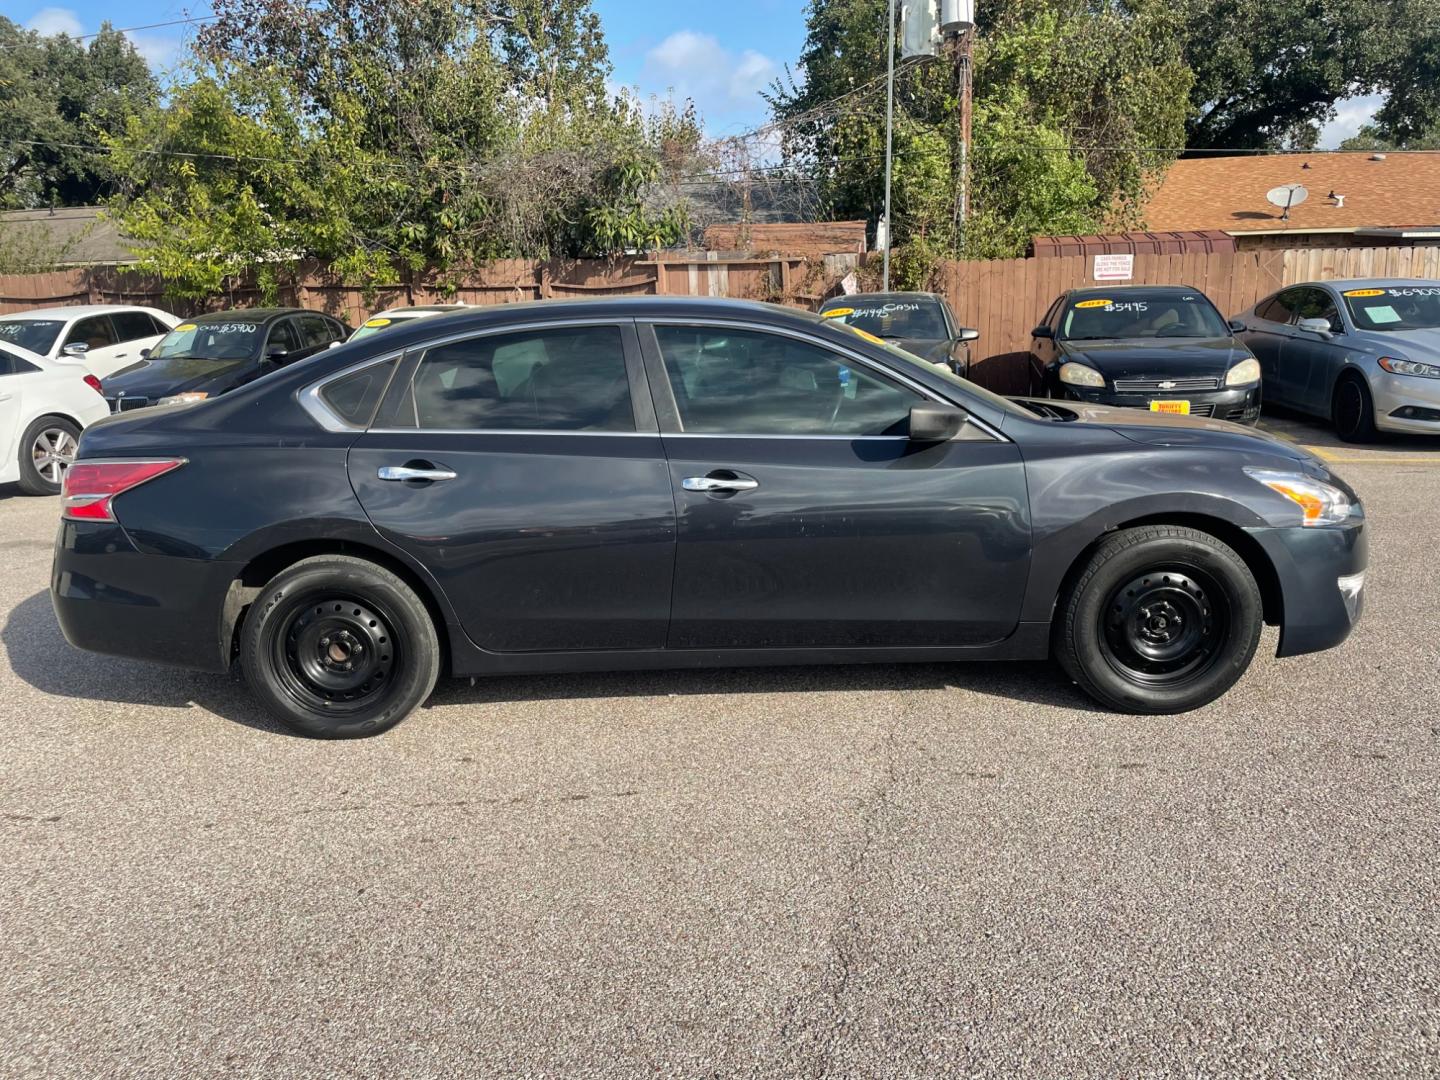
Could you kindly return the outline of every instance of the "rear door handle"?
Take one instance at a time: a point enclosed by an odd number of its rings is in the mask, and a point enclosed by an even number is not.
[[[383,466],[378,469],[378,479],[386,481],[444,481],[456,478],[457,473],[452,470],[441,468],[422,468],[406,466]]]
[[[694,492],[713,493],[734,493],[753,490],[759,488],[759,482],[752,478],[737,474],[723,475],[713,475],[683,478],[682,483],[683,490]]]

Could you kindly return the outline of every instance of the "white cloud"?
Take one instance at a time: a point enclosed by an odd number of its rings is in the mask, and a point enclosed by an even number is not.
[[[746,49],[737,54],[726,48],[714,36],[689,30],[673,32],[647,53],[640,81],[648,92],[673,91],[678,97],[693,99],[703,118],[712,130],[725,125],[726,121],[745,123],[762,114],[763,107],[757,95],[778,73],[779,67],[772,59],[753,49]]]
[[[132,33],[125,35],[137,51],[152,69],[159,70],[166,68],[174,61],[181,47],[181,42],[178,38],[152,33]]]
[[[1345,99],[1337,103],[1335,118],[1321,128],[1318,145],[1324,149],[1335,148],[1344,140],[1358,133],[1359,129],[1371,120],[1384,102],[1384,95],[1372,94]]]
[[[77,37],[84,33],[83,25],[74,11],[66,8],[51,7],[42,9],[34,14],[26,23],[26,28],[37,32],[43,36],[50,36],[61,34]]]

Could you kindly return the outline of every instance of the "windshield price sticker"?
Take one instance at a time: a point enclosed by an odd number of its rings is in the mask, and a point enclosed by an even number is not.
[[[1089,309],[1102,308],[1107,312],[1124,312],[1143,313],[1148,311],[1148,301],[1115,301],[1108,299],[1095,299],[1078,302],[1075,306],[1076,309]]]
[[[822,317],[831,319],[836,318],[842,318],[854,314],[855,309],[846,307],[841,307],[828,310],[822,313]]]
[[[1429,297],[1440,296],[1440,287],[1416,287],[1412,288],[1391,288],[1383,291],[1387,295],[1401,297]]]
[[[1375,297],[1384,295],[1385,290],[1376,288],[1378,289],[1357,289],[1344,292],[1343,295],[1350,298]]]
[[[1106,299],[1094,299],[1078,302],[1075,306],[1076,309],[1089,309],[1103,307],[1113,304],[1113,301]]]
[[[251,334],[257,331],[257,324],[247,323],[226,323],[213,325],[206,327],[210,332],[216,334]]]
[[[177,333],[182,333],[194,331],[197,327],[196,324],[190,323],[175,326],[172,332]]]

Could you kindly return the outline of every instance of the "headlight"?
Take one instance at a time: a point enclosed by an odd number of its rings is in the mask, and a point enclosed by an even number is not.
[[[1225,382],[1226,386],[1237,386],[1251,384],[1261,380],[1261,369],[1258,361],[1253,356],[1241,361],[1230,368],[1226,376]]]
[[[1066,362],[1059,370],[1059,378],[1061,382],[1076,386],[1102,388],[1106,385],[1104,377],[1096,370],[1086,365],[1074,362]]]
[[[158,401],[158,405],[188,404],[198,402],[208,398],[208,392],[187,392],[179,394],[161,397]]]
[[[1392,357],[1380,357],[1378,363],[1385,370],[1394,374],[1415,376],[1427,378],[1440,378],[1440,366]]]
[[[1303,526],[1316,526],[1341,523],[1348,518],[1352,504],[1348,495],[1339,488],[1300,473],[1251,467],[1244,467],[1244,473],[1294,502],[1301,509]]]

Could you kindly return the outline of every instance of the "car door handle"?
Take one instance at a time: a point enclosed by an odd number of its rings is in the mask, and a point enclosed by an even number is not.
[[[407,466],[383,466],[378,469],[378,479],[386,481],[444,481],[456,478],[457,473],[452,470],[441,468],[422,468]]]
[[[734,493],[754,490],[759,487],[759,482],[752,478],[733,474],[728,476],[718,476],[714,475],[683,478],[682,488],[687,491],[707,493]]]

